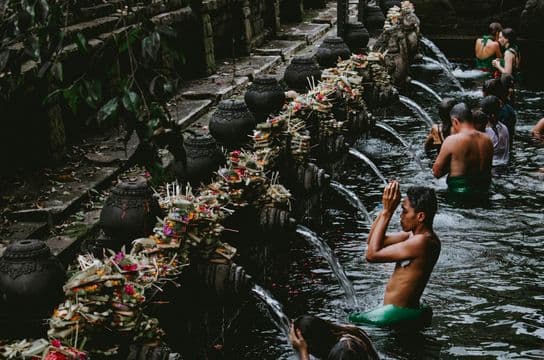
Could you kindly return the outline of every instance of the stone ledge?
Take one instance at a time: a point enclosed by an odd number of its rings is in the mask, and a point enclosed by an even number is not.
[[[278,39],[293,40],[300,40],[304,41],[308,44],[313,43],[330,29],[331,25],[329,24],[323,24],[303,23],[295,28],[288,29],[288,30],[278,34]]]
[[[284,61],[288,57],[292,56],[296,52],[302,49],[306,44],[302,41],[278,40],[273,40],[261,47],[255,49],[254,52],[260,55],[277,55],[281,56]]]
[[[210,100],[195,100],[185,99],[178,97],[172,100],[174,101],[169,103],[169,111],[171,112],[173,120],[183,129],[188,127],[192,124],[199,118],[203,116],[210,108],[213,102]]]

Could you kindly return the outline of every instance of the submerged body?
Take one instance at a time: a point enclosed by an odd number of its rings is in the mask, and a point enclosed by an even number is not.
[[[423,315],[423,310],[420,306],[420,299],[439,256],[441,247],[440,241],[432,228],[432,222],[436,209],[436,197],[432,189],[422,188],[409,188],[407,196],[402,202],[401,224],[403,231],[391,234],[385,234],[393,213],[400,201],[400,193],[397,181],[393,181],[387,185],[382,199],[384,208],[373,223],[369,236],[366,257],[367,261],[374,263],[387,262],[396,262],[395,269],[387,285],[384,296],[384,307],[363,313],[351,314],[349,320],[356,323],[368,323],[381,326],[391,325],[410,320],[416,320]]]

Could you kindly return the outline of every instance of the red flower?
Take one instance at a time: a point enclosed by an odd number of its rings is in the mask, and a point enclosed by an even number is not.
[[[126,264],[128,265],[124,265],[120,268],[125,271],[134,271],[138,270],[138,264]]]
[[[53,339],[52,341],[51,339],[51,345],[55,347],[60,347],[62,346],[61,341],[57,339]]]
[[[63,354],[59,353],[56,351],[51,352],[51,351],[46,355],[45,360],[70,360]]]
[[[126,294],[131,296],[135,294],[135,290],[132,284],[125,284],[124,289],[124,291]]]

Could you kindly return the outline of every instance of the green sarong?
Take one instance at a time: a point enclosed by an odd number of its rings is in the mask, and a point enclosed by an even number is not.
[[[487,195],[489,191],[491,180],[490,176],[484,175],[463,175],[461,176],[456,176],[454,177],[450,176],[447,178],[448,192],[449,194],[466,195]]]
[[[370,311],[359,313],[353,313],[349,315],[349,321],[355,324],[369,324],[382,327],[397,325],[404,323],[421,323],[421,325],[426,325],[426,323],[430,323],[430,319],[432,316],[432,311],[430,307],[424,304],[417,308],[406,308],[397,306],[392,304],[388,304]]]

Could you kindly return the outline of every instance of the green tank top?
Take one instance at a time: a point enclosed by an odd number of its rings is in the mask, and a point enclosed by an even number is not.
[[[480,59],[476,57],[475,62],[475,67],[482,70],[487,71],[491,71],[493,68],[492,62],[495,57],[495,55],[491,55],[490,57],[484,59]],[[483,35],[485,36],[482,36],[482,44],[484,48],[490,39],[491,41],[491,37],[487,35]]]

